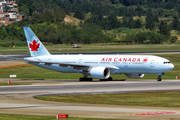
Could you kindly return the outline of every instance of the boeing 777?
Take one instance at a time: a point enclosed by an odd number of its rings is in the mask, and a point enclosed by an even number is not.
[[[79,79],[81,81],[96,79],[105,80],[112,80],[112,79],[109,74],[124,74],[128,77],[133,78],[143,78],[145,74],[157,74],[158,76],[157,81],[161,81],[161,77],[164,73],[169,71],[173,69],[174,65],[167,59],[161,57],[149,55],[81,55],[83,54],[77,55],[51,55],[38,38],[29,27],[23,27],[24,31],[27,41],[31,57],[25,58],[24,59],[25,62],[44,68],[60,72],[67,73],[80,73],[84,75],[84,77]],[[88,78],[89,74],[92,78]]]

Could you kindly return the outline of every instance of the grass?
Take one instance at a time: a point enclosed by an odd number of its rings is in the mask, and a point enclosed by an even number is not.
[[[42,116],[28,115],[22,115],[8,114],[0,114],[0,120],[13,120],[11,119],[16,120],[57,120],[55,115],[53,118],[52,116]],[[67,119],[70,120],[115,120],[113,119],[108,119],[94,118],[83,118],[71,117]]]
[[[0,86],[13,85],[31,85],[31,83],[14,83],[14,82],[10,84],[6,83],[0,83]]]
[[[180,92],[159,92],[157,93],[133,93],[115,94],[106,94],[100,95],[102,94],[92,95],[70,95],[52,96],[40,96],[34,97],[37,99],[49,101],[63,102],[76,103],[96,104],[105,104],[116,105],[135,106],[141,106],[160,107],[172,107],[179,108],[180,106],[179,97],[180,99]]]
[[[76,79],[76,80],[83,76],[81,75],[83,74],[69,73],[62,73],[49,70],[35,66],[12,66],[14,67],[0,68],[0,78],[9,78],[9,75],[16,74],[18,79]],[[164,54],[160,55],[157,55],[168,59],[175,65],[175,67],[172,71],[168,72],[164,75],[163,74],[162,79],[174,79],[177,77],[175,76],[180,76],[180,55],[176,54]],[[111,78],[112,76],[114,80],[120,80],[124,79],[131,80],[138,80],[136,79],[129,78],[124,75],[114,74],[116,75],[111,75]],[[152,80],[156,80],[157,76],[156,74],[146,74],[144,78],[142,79]],[[42,71],[38,74],[37,73],[38,71]]]
[[[180,49],[180,44],[169,44],[145,45],[120,45],[112,43],[113,44],[107,43],[102,43],[104,44],[96,43],[98,44],[93,44],[89,45],[85,44],[81,44],[82,46],[82,48],[72,48],[72,45],[53,45],[47,46],[45,45],[50,52],[51,53],[76,53],[97,52],[130,52],[147,51],[179,51]],[[12,48],[10,47],[6,48],[4,47],[0,47],[1,52],[0,53],[1,54],[5,53],[6,54],[16,54],[29,53],[27,46],[18,47],[18,45],[16,48]]]
[[[45,69],[35,66],[19,66],[15,67],[1,68],[0,69],[0,78],[9,78],[9,75],[14,74],[18,75],[17,76],[17,78],[24,79],[77,79],[81,77],[83,75],[79,74],[74,74],[66,73],[68,74],[53,71]],[[37,73],[38,71],[42,71],[38,74]]]

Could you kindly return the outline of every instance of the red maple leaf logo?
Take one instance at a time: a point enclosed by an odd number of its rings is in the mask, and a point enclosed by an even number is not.
[[[37,43],[34,39],[32,43],[33,44],[29,43],[29,45],[31,49],[31,51],[38,51],[38,49],[40,45],[40,43],[37,44]]]
[[[143,61],[145,64],[148,60],[148,58],[144,58]]]

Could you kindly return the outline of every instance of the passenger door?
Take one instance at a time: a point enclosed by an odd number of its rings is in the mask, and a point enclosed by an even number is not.
[[[155,63],[155,60],[151,60],[150,65],[152,67],[154,67]]]

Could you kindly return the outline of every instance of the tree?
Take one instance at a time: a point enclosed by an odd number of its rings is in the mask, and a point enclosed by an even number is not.
[[[124,27],[128,27],[128,18],[125,16],[123,16],[123,22],[124,26],[123,24]]]
[[[129,19],[128,24],[128,26],[130,29],[134,27],[134,22],[133,17],[132,15]]]
[[[154,22],[160,23],[159,22],[158,14],[155,14],[154,18]]]
[[[119,2],[119,0],[110,0],[112,4],[118,4]]]
[[[135,11],[136,11],[137,14],[140,18],[142,16],[143,12],[143,10],[141,6],[139,5],[138,5]]]
[[[174,16],[174,18],[172,22],[172,29],[177,30],[179,22],[179,20],[178,16]]]
[[[33,20],[41,22],[41,23],[46,21],[49,22],[62,22],[64,19],[65,15],[65,11],[60,7],[54,4],[44,3],[40,3],[38,4],[39,6],[40,7],[36,8],[36,12],[34,13],[32,19],[33,17]]]
[[[142,27],[141,22],[139,19],[135,21],[134,28],[141,28]]]
[[[30,15],[29,14],[29,9],[24,5],[19,7],[20,14],[24,14],[26,16]]]
[[[34,6],[34,2],[36,1],[33,0],[17,0],[17,1],[19,7],[24,6],[25,6],[26,9],[27,7],[29,15],[32,16],[34,8],[36,8]],[[21,13],[21,8],[20,11]]]
[[[10,9],[10,7],[6,5],[4,8],[4,12],[8,12]]]
[[[178,38],[176,36],[172,36],[170,39],[171,44],[172,43],[175,43],[176,42]]]
[[[154,19],[153,20],[154,17],[151,9],[148,9],[146,16],[146,26],[145,24],[146,29],[148,29],[153,30],[155,26]]]
[[[85,13],[81,10],[79,10],[75,12],[74,17],[78,18],[79,19],[84,20],[85,16]]]
[[[160,33],[167,36],[170,36],[170,28],[167,24],[166,22],[165,24],[162,20],[159,26]]]
[[[116,14],[115,16],[114,12],[111,12],[108,17],[103,19],[103,26],[106,27],[104,28],[109,30],[120,27],[121,25],[120,21],[118,20]]]
[[[152,19],[148,20],[147,20],[145,25],[146,29],[148,29],[153,30],[155,26],[155,24]]]
[[[5,28],[3,27],[1,27],[0,30],[0,39],[2,40],[8,37],[8,34]]]

